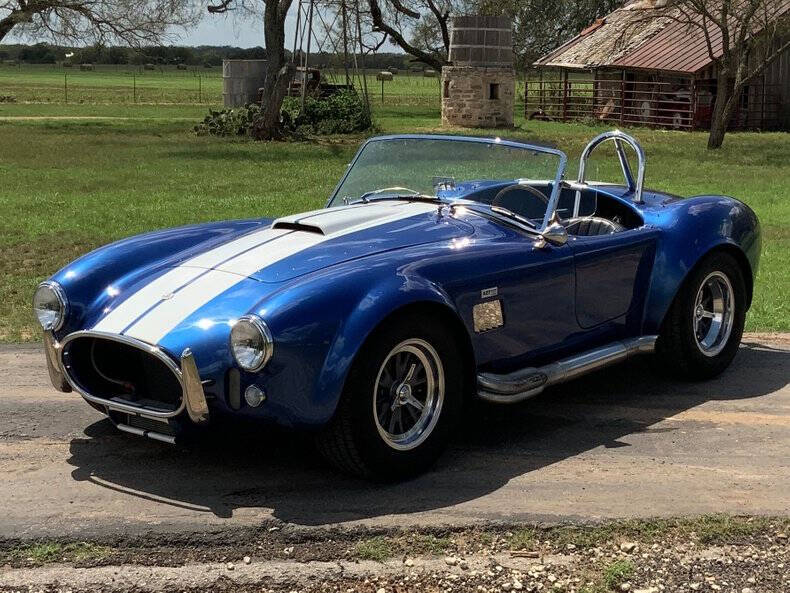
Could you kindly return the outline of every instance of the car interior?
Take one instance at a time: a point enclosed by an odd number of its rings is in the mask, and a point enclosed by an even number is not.
[[[558,203],[557,212],[561,222],[571,235],[582,236],[606,235],[640,227],[643,223],[640,216],[631,208],[601,191],[593,186],[585,186],[581,189],[563,182]],[[539,227],[544,216],[552,188],[553,182],[536,182],[524,180],[498,183],[472,188],[463,198],[507,210],[521,217],[532,221]]]

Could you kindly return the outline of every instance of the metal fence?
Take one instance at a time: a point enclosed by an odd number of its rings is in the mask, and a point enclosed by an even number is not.
[[[676,79],[672,80],[630,80],[623,76],[584,78],[576,76],[565,76],[558,78],[527,79],[525,94],[525,116],[530,119],[546,119],[563,121],[593,119],[627,125],[641,125],[690,130],[709,127],[711,119],[717,84],[715,80]],[[747,88],[741,95],[739,107],[730,126],[739,129],[773,129],[781,127],[787,115],[781,103],[779,86],[758,81]]]

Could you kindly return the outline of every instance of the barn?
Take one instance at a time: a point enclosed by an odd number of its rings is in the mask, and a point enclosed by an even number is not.
[[[643,6],[652,0],[640,0],[630,2],[587,27],[571,40],[539,59],[528,76],[525,94],[526,117],[562,120],[594,119],[632,125],[647,125],[691,130],[709,127],[717,85],[717,68],[708,51],[704,33],[667,17],[645,19]],[[744,90],[731,126],[737,129],[790,130],[790,51],[786,51]],[[711,31],[714,53],[721,54],[721,41]]]

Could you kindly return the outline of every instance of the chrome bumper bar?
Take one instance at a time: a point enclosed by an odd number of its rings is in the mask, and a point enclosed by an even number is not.
[[[109,411],[116,411],[154,419],[163,420],[177,416],[186,409],[189,419],[196,424],[203,424],[209,420],[209,412],[207,402],[195,360],[190,348],[184,349],[180,359],[180,366],[175,363],[158,347],[125,336],[89,331],[79,331],[68,335],[61,345],[50,332],[44,332],[44,342],[48,369],[53,386],[58,390],[64,392],[77,391],[87,401],[104,407]],[[103,398],[87,393],[78,386],[65,370],[62,357],[64,346],[74,338],[91,336],[114,340],[135,346],[154,355],[167,364],[176,376],[182,389],[182,401],[176,410],[166,411],[143,408],[130,403],[126,403]],[[126,430],[136,434],[137,430]]]

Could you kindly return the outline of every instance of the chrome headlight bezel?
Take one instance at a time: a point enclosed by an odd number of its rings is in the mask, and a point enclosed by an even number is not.
[[[39,284],[34,293],[33,298],[33,310],[39,323],[44,331],[59,331],[63,326],[68,314],[68,300],[63,289],[57,282],[48,280]],[[39,309],[38,304],[38,296],[41,291],[48,291],[55,299],[59,307],[57,316],[55,318],[54,322],[48,323],[44,323],[38,313]]]
[[[247,372],[257,372],[264,368],[273,355],[273,339],[272,334],[265,322],[257,315],[250,314],[240,317],[234,324],[231,330],[229,340],[231,352],[236,363],[241,369]],[[253,335],[260,340],[260,347],[253,349],[259,353],[253,358],[245,357],[238,351],[241,331],[248,331],[247,340]]]

